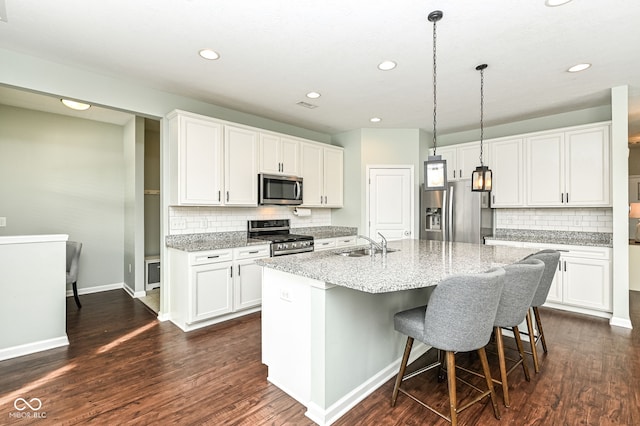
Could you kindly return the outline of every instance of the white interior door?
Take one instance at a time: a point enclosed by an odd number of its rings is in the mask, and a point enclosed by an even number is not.
[[[388,240],[397,240],[407,238],[412,238],[413,228],[413,171],[411,167],[386,168],[373,168],[369,168],[369,236],[374,239],[379,240],[378,232],[382,233]]]

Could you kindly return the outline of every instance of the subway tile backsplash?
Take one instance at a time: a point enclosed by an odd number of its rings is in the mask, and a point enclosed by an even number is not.
[[[265,206],[254,208],[216,207],[169,207],[169,235],[238,231],[246,231],[248,220],[290,219],[291,228],[323,226],[331,226],[331,209],[311,209],[311,216],[295,216],[293,207],[273,206]]]
[[[518,229],[541,230],[596,232],[612,233],[613,229],[612,208],[556,208],[534,209],[528,208],[526,209],[496,209],[495,216],[496,228],[507,229]]]

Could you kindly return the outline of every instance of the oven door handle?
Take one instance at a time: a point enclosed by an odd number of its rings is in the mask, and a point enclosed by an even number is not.
[[[279,253],[275,252],[271,255],[274,256],[272,257],[299,253],[310,252],[314,252],[313,248],[309,249],[309,246],[304,248],[287,250],[283,252]]]

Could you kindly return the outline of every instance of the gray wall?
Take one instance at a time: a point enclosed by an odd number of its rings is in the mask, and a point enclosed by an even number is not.
[[[0,105],[0,216],[7,217],[7,227],[0,228],[0,235],[49,234],[69,234],[69,239],[83,242],[77,287],[81,288],[122,283],[124,185],[123,130],[120,126],[30,110]]]
[[[629,169],[629,175],[640,175],[640,146],[635,145],[637,146],[631,149],[630,148],[628,165]]]

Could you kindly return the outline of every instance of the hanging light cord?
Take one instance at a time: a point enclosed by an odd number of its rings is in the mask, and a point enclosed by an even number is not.
[[[437,87],[436,83],[437,79],[436,54],[436,24],[438,19],[433,18],[433,23],[433,155],[436,156],[437,142],[436,124],[437,120]]]
[[[483,122],[484,112],[484,71],[487,67],[487,64],[477,65],[476,70],[480,71],[481,84],[480,87],[480,148],[480,162],[481,166],[484,166],[483,161],[483,150],[484,128]]]

